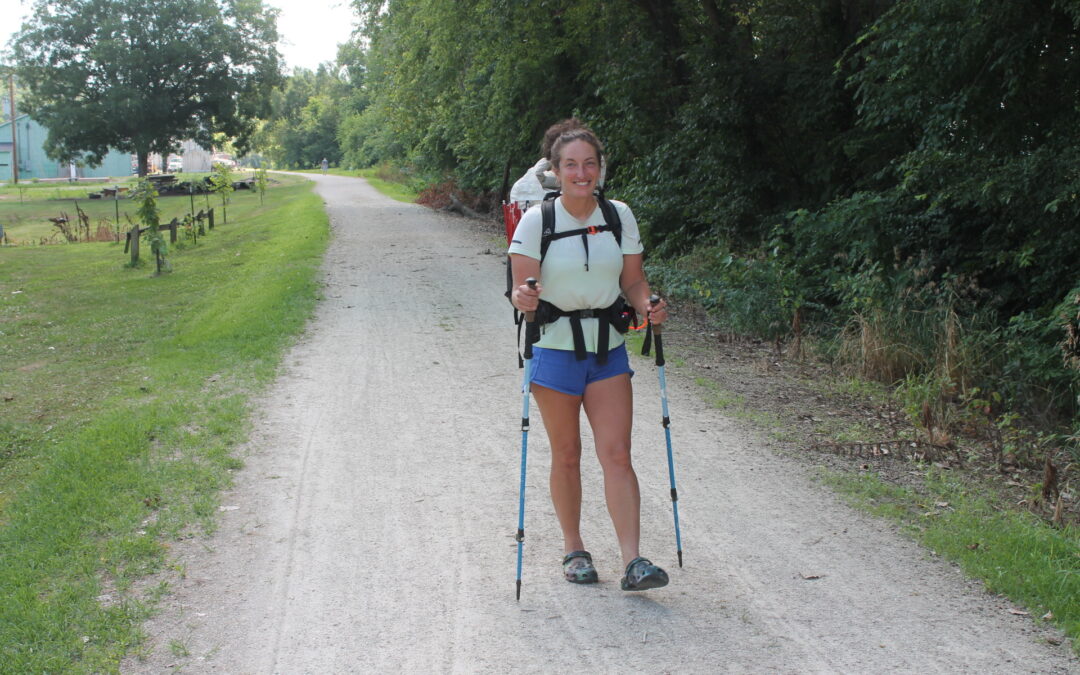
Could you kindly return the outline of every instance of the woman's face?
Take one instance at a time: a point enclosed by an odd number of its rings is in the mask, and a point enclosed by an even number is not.
[[[560,181],[562,194],[569,197],[581,197],[590,196],[595,190],[600,171],[600,164],[595,147],[585,140],[575,140],[562,147],[558,166],[554,167],[553,171]]]

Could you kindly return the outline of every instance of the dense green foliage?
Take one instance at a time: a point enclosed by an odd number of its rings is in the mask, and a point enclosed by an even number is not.
[[[27,105],[34,118],[50,130],[45,145],[50,155],[65,161],[87,153],[90,163],[99,163],[110,147],[138,155],[139,175],[145,175],[147,154],[174,152],[180,140],[193,139],[210,148],[215,131],[234,137],[242,148],[264,111],[268,95],[279,79],[276,12],[255,0],[36,0],[33,12],[13,41],[13,51],[19,80],[27,90]]]
[[[339,165],[343,153],[338,140],[338,129],[342,117],[349,108],[351,95],[357,91],[328,64],[324,64],[314,73],[299,67],[271,97],[271,117],[257,137],[257,141],[264,154],[277,166],[283,168],[314,168],[325,158],[333,165]]]
[[[600,132],[609,149],[609,193],[630,203],[643,227],[653,273],[669,293],[702,299],[725,330],[779,339],[797,317],[866,374],[890,381],[921,373],[953,385],[953,393],[977,384],[1059,418],[1077,412],[1078,377],[1061,360],[1061,310],[1080,281],[1080,168],[1080,70],[1074,68],[1080,42],[1080,5],[1063,0],[645,0],[582,3],[565,0],[353,0],[360,22],[356,42],[342,47],[337,75],[298,73],[282,92],[280,110],[309,111],[311,121],[334,99],[338,149],[304,154],[304,143],[279,138],[279,160],[290,166],[313,165],[321,152],[351,168],[391,162],[430,180],[452,179],[460,189],[498,193],[507,170],[512,180],[534,162],[541,133],[552,122],[575,113]],[[301,115],[283,129],[317,128]]]

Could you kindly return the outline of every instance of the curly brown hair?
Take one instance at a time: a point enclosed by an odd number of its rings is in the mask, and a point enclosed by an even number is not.
[[[577,118],[567,118],[551,126],[545,133],[541,148],[542,155],[550,161],[553,167],[558,167],[562,148],[569,143],[578,140],[584,140],[596,149],[598,161],[603,157],[603,145],[595,133]]]

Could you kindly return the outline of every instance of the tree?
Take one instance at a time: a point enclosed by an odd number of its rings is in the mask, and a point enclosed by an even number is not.
[[[193,139],[208,148],[215,131],[234,138],[240,149],[245,149],[257,118],[265,112],[270,92],[280,79],[276,21],[278,12],[254,0],[37,0],[32,14],[12,43],[18,75],[28,90],[27,105],[32,116],[49,130],[45,150],[62,162],[85,154],[91,163],[100,162],[110,147],[137,154],[139,175],[146,175],[148,154],[176,152],[180,140]]]
[[[267,168],[259,167],[255,173],[255,187],[259,195],[260,201],[260,205],[263,205],[265,193],[268,188],[268,179]]]
[[[222,203],[223,223],[227,223],[227,205],[230,200],[231,194],[234,190],[232,173],[230,167],[224,163],[215,163],[211,177],[211,190],[220,196]]]
[[[147,238],[151,245],[151,249],[155,256],[156,268],[155,276],[160,276],[163,272],[172,270],[167,260],[168,250],[168,245],[160,231],[160,210],[157,204],[158,193],[150,181],[144,178],[140,178],[135,187],[132,197],[138,204],[137,215],[147,229]]]
[[[297,67],[283,85],[273,93],[269,118],[256,141],[256,147],[271,157],[276,166],[291,168],[310,168],[318,165],[323,157],[336,166],[341,162],[343,151],[338,139],[342,115],[351,108],[353,94],[348,84],[332,64],[321,64],[315,72]]]

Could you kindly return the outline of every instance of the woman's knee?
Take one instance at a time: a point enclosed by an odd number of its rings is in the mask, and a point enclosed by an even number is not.
[[[605,474],[612,472],[620,473],[633,472],[631,453],[631,446],[629,442],[604,445],[602,448],[598,447],[597,452],[600,463]]]
[[[562,470],[579,470],[581,458],[581,445],[580,440],[576,442],[569,441],[561,443],[552,443],[552,467]]]

